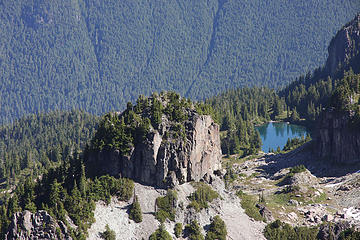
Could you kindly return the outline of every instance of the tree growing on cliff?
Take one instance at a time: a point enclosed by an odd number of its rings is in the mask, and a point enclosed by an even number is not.
[[[178,238],[182,235],[183,227],[182,223],[176,223],[174,229],[175,236]]]
[[[226,240],[227,232],[226,226],[223,220],[218,216],[218,215],[214,217],[210,225],[210,227],[206,235],[205,240]]]
[[[143,222],[142,221],[142,213],[140,205],[138,199],[138,198],[135,194],[134,199],[134,200],[131,206],[130,207],[130,211],[129,218],[137,223]]]
[[[349,84],[346,80],[342,80],[342,81],[336,89],[331,97],[330,102],[331,106],[335,107],[336,110],[341,111],[348,110],[348,107],[351,102],[351,91],[349,85]]]
[[[111,229],[110,228],[108,224],[107,224],[105,228],[105,230],[102,234],[101,232],[101,237],[106,240],[115,240],[116,238],[115,232]]]
[[[171,236],[170,235],[166,230],[164,224],[163,226],[163,222],[156,231],[150,235],[149,240],[172,240]]]
[[[155,214],[155,218],[160,222],[163,223],[166,219],[167,218],[172,221],[176,220],[175,219],[175,211],[177,198],[177,194],[176,191],[170,190],[168,190],[167,195],[163,197],[157,197],[155,205],[156,203],[157,210]]]
[[[191,240],[204,240],[204,237],[201,232],[200,227],[197,221],[195,220],[194,219],[191,223],[185,226],[185,230],[188,235],[188,239]]]

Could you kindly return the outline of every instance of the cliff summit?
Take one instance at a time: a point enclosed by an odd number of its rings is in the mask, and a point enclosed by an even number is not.
[[[172,186],[190,181],[210,180],[215,171],[221,169],[221,147],[219,133],[219,127],[210,116],[205,114],[212,112],[208,106],[192,103],[173,92],[159,94],[154,94],[148,98],[141,96],[134,107],[129,103],[126,110],[122,113],[108,113],[103,119],[87,153],[85,159],[89,175],[98,175],[109,174],[115,176],[127,177],[144,184],[160,187]]]
[[[347,24],[340,30],[332,40],[328,48],[329,56],[325,66],[325,70],[331,77],[339,71],[347,70],[349,69],[342,69],[348,65],[354,68],[358,67],[356,62],[359,57],[360,41],[360,13],[358,13],[354,19]]]

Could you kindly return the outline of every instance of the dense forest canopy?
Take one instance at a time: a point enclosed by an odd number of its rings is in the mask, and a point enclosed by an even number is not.
[[[276,0],[272,1],[256,0],[239,1],[233,0],[187,1],[109,1],[85,0],[65,1],[22,0],[18,1],[0,1],[0,78],[0,123],[8,122],[29,113],[44,112],[56,110],[82,109],[92,113],[99,114],[114,110],[124,109],[127,101],[134,101],[139,94],[150,95],[153,91],[168,90],[175,90],[183,96],[195,99],[203,99],[230,88],[251,85],[266,85],[270,87],[282,86],[300,74],[323,63],[326,56],[326,48],[335,31],[354,16],[360,7],[355,0],[336,1],[332,0],[286,1]]]
[[[81,151],[90,140],[95,132],[98,121],[98,117],[84,112],[74,111],[69,112],[54,112],[46,114],[31,115],[20,119],[11,124],[0,126],[0,170],[1,188],[5,188],[11,186],[18,180],[27,176],[38,176],[51,167],[56,166],[73,155]]]

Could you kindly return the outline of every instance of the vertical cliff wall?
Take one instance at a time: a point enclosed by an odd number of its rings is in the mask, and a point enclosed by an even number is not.
[[[336,35],[332,40],[328,48],[329,55],[326,63],[325,70],[332,77],[337,71],[341,70],[345,67],[346,71],[346,65],[352,65],[353,68],[358,65],[354,61],[354,59],[358,59],[360,54],[360,12],[356,17],[342,28]]]
[[[318,122],[315,141],[316,145],[314,150],[317,155],[322,158],[336,163],[349,164],[360,163],[360,126],[354,123],[353,115],[350,111],[344,112],[339,112],[328,110],[323,113]]]

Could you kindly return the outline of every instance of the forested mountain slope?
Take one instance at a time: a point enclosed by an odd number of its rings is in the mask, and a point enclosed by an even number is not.
[[[41,112],[57,109],[83,109],[92,113],[100,113],[124,108],[127,101],[136,99],[139,94],[149,95],[153,91],[173,89],[187,97],[200,99],[225,89],[254,84],[275,87],[286,83],[299,74],[324,62],[326,48],[332,35],[360,9],[359,3],[355,0],[337,1],[333,0],[319,1],[315,0],[305,1],[224,0],[194,1],[102,1],[94,0],[54,1],[32,0],[8,1],[0,0],[0,78],[0,122],[10,121],[27,113]]]
[[[358,74],[360,74],[360,13],[348,23],[342,27],[332,39],[328,48],[329,55],[324,66],[314,70],[312,74],[309,73],[300,77],[295,81],[290,84],[279,93],[280,97],[284,97],[288,106],[292,109],[297,108],[301,116],[313,121],[320,113],[323,107],[334,105],[334,101],[331,97],[338,87],[343,85],[344,80],[348,84],[346,88],[359,94],[360,80]],[[339,102],[335,104],[341,104]]]
[[[0,126],[0,182],[1,188],[5,188],[11,186],[15,182],[25,176],[32,176],[37,177],[50,168],[57,165],[71,157],[85,147],[86,143],[94,136],[98,121],[98,117],[87,113],[78,111],[62,112],[57,111],[46,114],[31,115],[20,119],[11,124]]]

